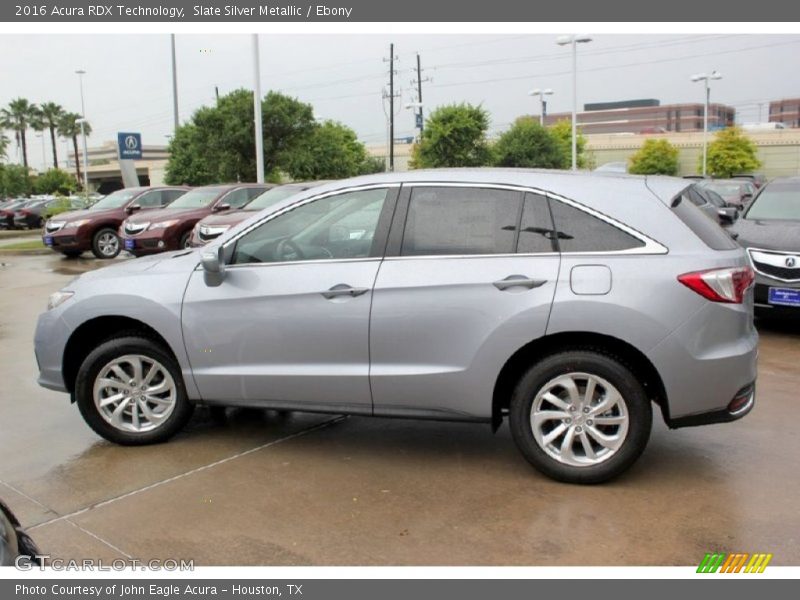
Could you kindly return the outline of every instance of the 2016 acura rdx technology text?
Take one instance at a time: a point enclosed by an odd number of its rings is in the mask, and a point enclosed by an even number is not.
[[[332,183],[297,194],[231,228],[203,250],[185,250],[137,260],[84,274],[50,298],[49,309],[39,319],[35,342],[41,386],[70,393],[88,424],[101,436],[121,444],[164,442],[184,426],[196,404],[250,406],[331,413],[486,422],[496,428],[508,417],[514,440],[527,460],[547,475],[563,481],[590,483],[606,480],[627,469],[644,450],[650,434],[653,404],[671,428],[736,420],[752,410],[755,394],[757,335],[753,325],[753,272],[743,249],[683,195],[688,182],[671,178],[506,170],[445,170],[376,175]]]

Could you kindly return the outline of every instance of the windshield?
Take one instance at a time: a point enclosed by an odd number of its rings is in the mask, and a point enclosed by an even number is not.
[[[130,200],[142,191],[138,189],[122,189],[110,194],[91,206],[90,210],[99,210],[119,208],[127,204]]]
[[[270,189],[257,197],[251,202],[244,207],[244,210],[253,211],[264,209],[274,205],[280,201],[298,193],[306,188],[301,188],[293,186],[283,186]]]
[[[800,181],[794,182],[771,183],[761,192],[751,206],[746,215],[746,219],[787,220],[800,220]]]
[[[745,184],[740,183],[707,183],[703,186],[708,189],[712,190],[720,194],[730,196],[740,194]]]
[[[191,209],[202,208],[210,205],[220,194],[224,192],[226,188],[217,187],[213,188],[200,188],[192,190],[183,195],[169,205],[168,209]]]

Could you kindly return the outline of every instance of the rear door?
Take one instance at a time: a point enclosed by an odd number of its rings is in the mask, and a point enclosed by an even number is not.
[[[545,333],[559,269],[559,255],[554,249],[552,220],[544,197],[502,187],[429,184],[404,185],[392,226],[387,253],[376,278],[370,327],[371,383],[375,414],[421,416],[478,420],[490,417],[493,386],[504,363],[518,348]]]

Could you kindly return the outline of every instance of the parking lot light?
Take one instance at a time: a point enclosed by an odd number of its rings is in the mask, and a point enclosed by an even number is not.
[[[571,168],[573,171],[577,170],[577,133],[576,129],[577,125],[577,43],[587,43],[592,41],[591,37],[587,35],[562,35],[557,38],[557,44],[563,46],[568,45],[572,46],[572,80],[573,95],[572,118],[571,155]]]
[[[83,76],[87,72],[81,68],[75,71],[79,78],[81,105],[81,119],[79,120],[81,127],[83,158],[83,182],[84,194],[88,194],[88,157],[87,144],[85,130],[86,119],[83,86]],[[76,161],[79,159],[76,156]]]
[[[710,95],[710,80],[718,80],[722,79],[721,73],[713,70],[710,74],[703,73],[695,74],[690,77],[692,82],[698,82],[703,81],[705,86],[704,114],[703,137],[703,146],[702,175],[705,177],[707,173],[707,145],[708,123],[708,114]]]
[[[546,102],[545,104],[544,96],[553,94],[553,90],[548,88],[546,89],[536,89],[529,91],[528,96],[538,96],[540,104],[540,124],[544,127],[545,112]]]

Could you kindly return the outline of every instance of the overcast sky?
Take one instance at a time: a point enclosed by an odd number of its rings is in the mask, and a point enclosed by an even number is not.
[[[548,111],[557,112],[571,110],[571,62],[569,49],[555,45],[555,35],[260,35],[262,91],[278,89],[312,104],[318,118],[338,120],[352,127],[366,144],[386,143],[386,118],[381,94],[388,82],[388,46],[393,41],[398,58],[396,84],[402,95],[397,105],[396,137],[414,134],[413,114],[401,106],[415,99],[410,81],[415,78],[416,52],[420,52],[424,72],[423,97],[426,111],[438,105],[463,101],[482,104],[491,113],[493,130],[502,130],[520,114],[538,114],[538,102],[526,94],[532,88],[553,88]],[[769,100],[800,96],[800,76],[796,73],[800,35],[679,35],[596,35],[591,43],[579,45],[578,103],[657,97],[662,103],[703,101],[702,85],[689,82],[690,74],[717,69],[725,78],[713,83],[712,100],[735,106],[739,122],[766,120]],[[165,144],[172,129],[172,96],[168,35],[94,35],[0,35],[0,107],[19,96],[34,102],[54,101],[75,112],[81,112],[77,68],[88,71],[84,79],[87,117],[94,128],[89,145],[115,139],[116,131],[142,131],[144,144]],[[252,52],[250,35],[177,35],[177,51],[180,118],[185,122],[197,107],[213,103],[215,85],[223,94],[239,87],[252,88]],[[29,160],[34,168],[42,163],[42,140],[29,132]],[[64,142],[59,142],[59,154],[64,154]],[[8,158],[15,159],[13,145]]]

